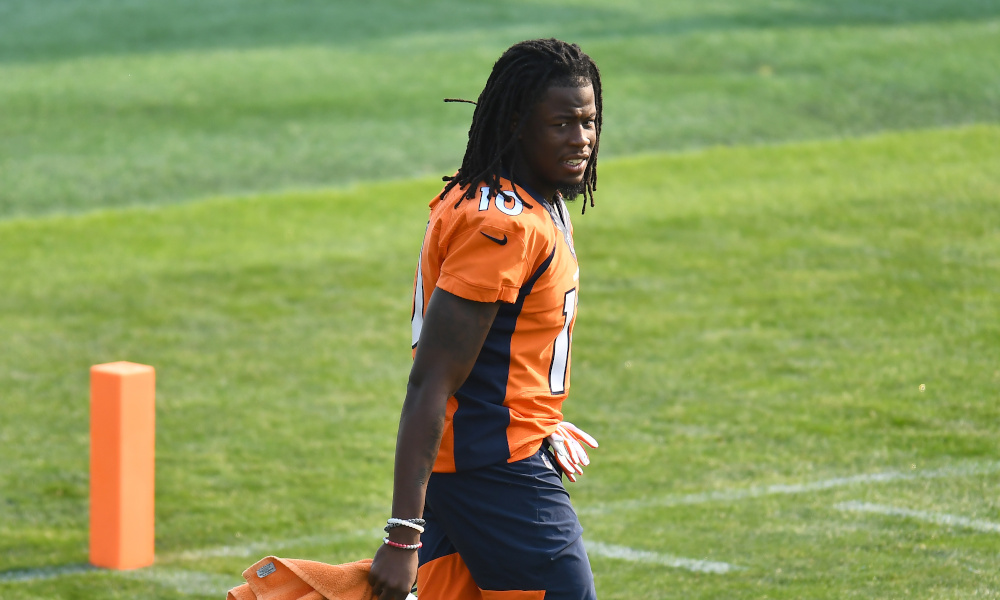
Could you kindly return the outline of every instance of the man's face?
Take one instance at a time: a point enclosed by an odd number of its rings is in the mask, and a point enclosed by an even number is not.
[[[518,153],[514,164],[515,176],[519,182],[526,185],[550,200],[558,190],[579,190],[583,183],[584,175],[592,153],[597,143],[596,119],[597,115],[593,86],[587,81],[584,87],[550,87],[530,115],[518,140]]]

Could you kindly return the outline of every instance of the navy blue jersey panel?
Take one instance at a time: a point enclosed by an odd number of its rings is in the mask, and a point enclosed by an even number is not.
[[[457,470],[474,468],[506,460],[511,457],[506,432],[510,422],[509,410],[504,406],[511,358],[511,340],[526,297],[550,265],[555,255],[555,246],[552,252],[521,287],[515,303],[501,305],[474,366],[466,380],[455,394],[458,404],[453,420],[455,465]]]

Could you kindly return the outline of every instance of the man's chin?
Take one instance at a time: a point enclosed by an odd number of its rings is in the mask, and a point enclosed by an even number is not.
[[[574,200],[585,191],[586,187],[585,183],[581,181],[581,182],[560,187],[559,191],[565,201],[570,202]]]

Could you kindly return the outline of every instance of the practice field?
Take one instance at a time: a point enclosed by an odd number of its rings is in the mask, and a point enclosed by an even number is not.
[[[0,0],[0,217],[179,202],[223,194],[244,194],[454,172],[461,159],[472,107],[441,102],[444,97],[476,98],[496,57],[510,44],[529,37],[557,36],[580,43],[605,72],[606,124],[601,152],[607,157],[727,144],[750,144],[868,134],[877,131],[1000,122],[1000,43],[1000,0],[642,0],[428,1],[329,2],[325,0],[51,0]]]
[[[591,468],[571,489],[585,525],[602,598],[695,598],[996,597],[1000,588],[1000,462],[995,451],[1000,419],[1000,204],[1000,127],[979,127],[757,149],[724,149],[608,162],[598,205],[576,220],[583,298],[574,349],[574,387],[566,415],[601,440]],[[8,283],[0,304],[5,423],[0,468],[4,517],[0,524],[0,598],[219,596],[248,564],[267,553],[340,562],[370,555],[390,500],[391,450],[408,364],[408,299],[424,206],[439,184],[425,180],[327,192],[212,200],[182,207],[126,210],[0,224],[0,279]],[[121,358],[158,366],[157,566],[130,573],[76,572],[86,560],[87,366]]]
[[[409,311],[413,273],[429,200],[460,160],[472,107],[440,103],[441,97],[475,97],[499,51],[520,38],[553,35],[580,42],[604,71],[606,114],[596,206],[574,220],[582,284],[567,418],[599,438],[591,467],[570,490],[581,517],[601,599],[1000,598],[1000,70],[1000,0],[751,0],[459,2],[398,0],[350,5],[314,0],[174,0],[0,0],[0,600],[103,598],[221,599],[246,567],[267,554],[337,563],[372,556],[389,509],[396,424],[410,362]],[[88,567],[88,368],[118,359],[157,367],[156,565],[126,573]]]

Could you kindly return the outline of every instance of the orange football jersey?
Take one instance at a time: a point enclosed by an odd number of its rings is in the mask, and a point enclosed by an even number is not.
[[[412,319],[412,343],[414,351],[418,345],[424,310],[435,287],[472,301],[502,303],[470,375],[453,397],[448,400],[442,441],[434,467],[434,472],[454,472],[502,462],[514,462],[532,456],[562,419],[561,406],[570,388],[570,351],[579,287],[579,270],[572,239],[572,226],[563,200],[551,205],[502,178],[503,193],[490,199],[488,185],[480,184],[477,196],[455,206],[464,190],[454,187],[445,198],[436,197],[430,204],[430,218],[423,242],[415,279]]]

